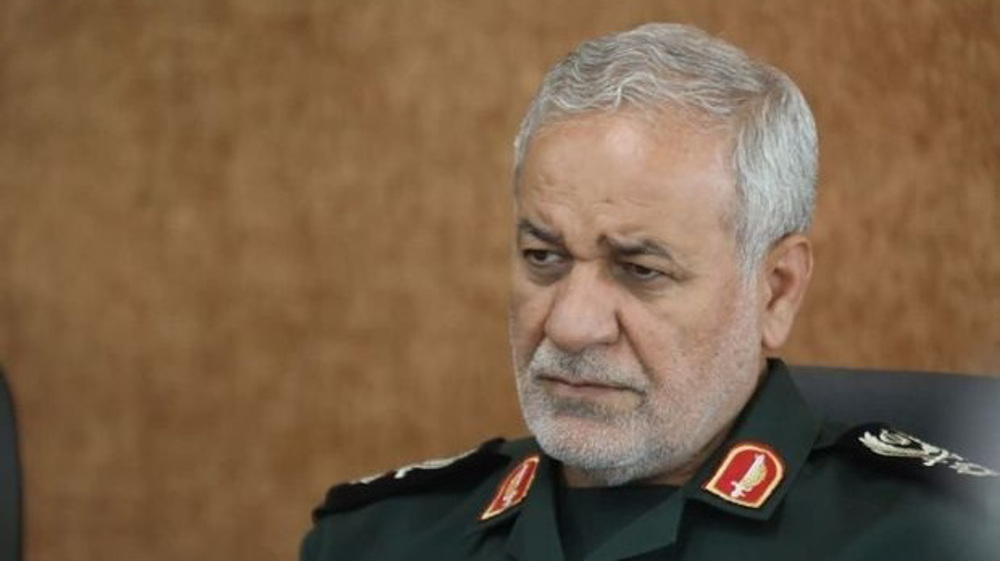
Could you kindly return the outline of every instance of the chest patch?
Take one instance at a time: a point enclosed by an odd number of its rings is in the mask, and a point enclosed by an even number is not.
[[[749,508],[760,508],[769,498],[784,476],[785,466],[779,455],[769,447],[758,443],[746,441],[734,444],[711,478],[702,488],[728,502]]]

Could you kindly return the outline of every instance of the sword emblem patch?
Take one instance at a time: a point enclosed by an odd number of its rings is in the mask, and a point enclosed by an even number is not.
[[[506,511],[520,503],[527,495],[535,476],[540,460],[540,455],[534,455],[525,459],[509,472],[499,486],[492,500],[480,516],[480,521],[484,521],[494,517]]]
[[[784,476],[784,462],[770,447],[752,442],[741,442],[732,446],[725,458],[720,464],[713,476],[703,487],[707,491],[729,502],[750,508],[759,508],[765,503]]]

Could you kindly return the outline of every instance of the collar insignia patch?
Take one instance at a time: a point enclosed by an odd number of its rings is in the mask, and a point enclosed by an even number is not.
[[[783,478],[785,469],[784,462],[769,446],[748,441],[734,444],[709,481],[703,485],[703,489],[729,502],[748,508],[760,508],[767,500]]]
[[[506,511],[520,503],[526,497],[534,479],[540,460],[540,455],[532,455],[522,461],[504,477],[490,503],[480,516],[480,521],[484,521],[494,517]]]

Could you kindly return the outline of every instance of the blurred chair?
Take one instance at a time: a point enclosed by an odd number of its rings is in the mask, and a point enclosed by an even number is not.
[[[1000,471],[1000,378],[927,372],[884,371],[806,366],[791,366],[792,375],[801,393],[815,409],[831,418],[853,424],[881,421],[930,443],[958,454],[974,462]]]
[[[19,561],[21,557],[21,510],[22,500],[17,435],[13,402],[1,368],[0,371],[0,561]]]

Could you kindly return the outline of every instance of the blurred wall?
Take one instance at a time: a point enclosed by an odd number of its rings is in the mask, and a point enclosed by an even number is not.
[[[330,483],[426,456],[450,455],[494,434],[521,432],[505,344],[509,146],[521,113],[545,69],[583,38],[653,19],[695,22],[786,69],[815,105],[822,139],[823,167],[815,236],[819,270],[786,357],[808,363],[998,373],[1000,365],[997,181],[1000,21],[994,1],[799,2],[531,1],[205,2],[0,0],[0,359],[9,371],[21,416],[27,491],[28,560],[293,559],[311,507]]]

